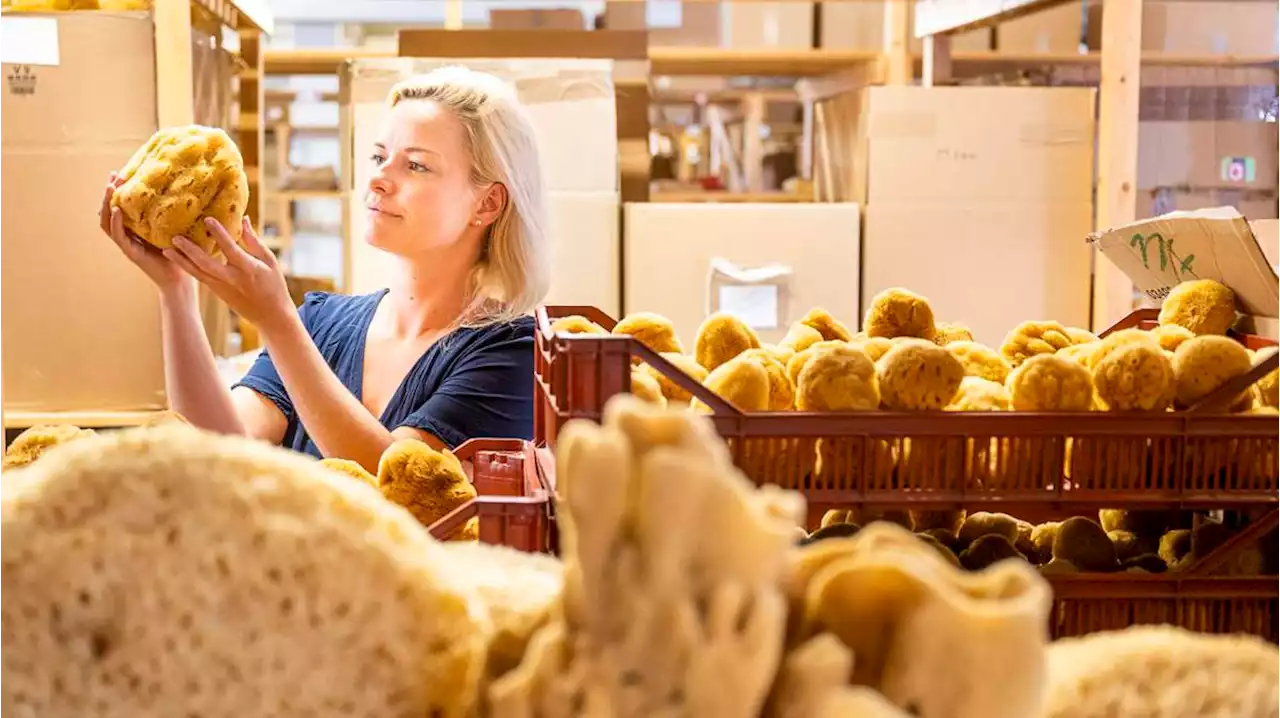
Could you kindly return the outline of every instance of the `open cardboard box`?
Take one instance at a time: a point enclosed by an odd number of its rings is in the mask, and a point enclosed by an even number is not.
[[[1243,314],[1236,328],[1240,331],[1277,339],[1280,310],[1280,284],[1275,263],[1277,226],[1274,221],[1251,224],[1233,207],[1215,207],[1192,211],[1176,211],[1089,235],[1089,239],[1133,281],[1141,291],[1156,300],[1163,300],[1174,285],[1193,279],[1214,279],[1231,288],[1237,296],[1237,308]],[[1270,258],[1259,239],[1268,242]]]

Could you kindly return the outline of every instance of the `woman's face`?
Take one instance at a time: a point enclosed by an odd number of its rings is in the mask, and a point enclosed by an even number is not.
[[[370,245],[400,256],[415,256],[450,248],[462,242],[478,248],[484,229],[497,217],[491,191],[476,187],[471,180],[471,164],[464,127],[459,119],[434,101],[413,100],[399,103],[392,108],[381,138],[371,151],[372,174],[366,197],[368,221],[365,239]]]

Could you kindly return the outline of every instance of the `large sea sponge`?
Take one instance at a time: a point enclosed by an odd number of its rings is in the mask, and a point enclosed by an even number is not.
[[[171,248],[174,236],[184,236],[208,253],[217,253],[213,233],[202,220],[209,217],[218,221],[235,240],[241,241],[242,221],[249,199],[249,188],[241,153],[228,134],[220,128],[189,125],[158,130],[131,158],[118,174],[123,182],[114,192],[110,203],[122,211],[125,228],[141,239],[159,248]]]
[[[311,459],[246,438],[209,435],[187,427],[165,426],[122,431],[71,443],[2,483],[3,626],[3,707],[15,715],[96,717],[302,715],[338,718],[357,716],[470,716],[475,705],[491,623],[483,605],[471,600],[466,564],[453,559],[408,512],[382,499],[375,488],[342,477]]]

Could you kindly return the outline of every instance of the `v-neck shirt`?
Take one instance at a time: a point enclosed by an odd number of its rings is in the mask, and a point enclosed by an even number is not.
[[[533,381],[534,323],[532,317],[521,317],[513,321],[476,328],[459,328],[438,339],[417,359],[390,398],[379,420],[389,430],[406,426],[429,432],[452,449],[470,438],[532,438],[533,428]],[[308,293],[298,311],[301,321],[330,368],[354,397],[362,399],[367,333],[376,310],[388,289],[367,294],[350,295],[322,292]],[[321,458],[321,451],[308,434],[268,353],[264,348],[244,377],[233,386],[247,386],[272,402],[284,415],[288,423],[283,446]]]

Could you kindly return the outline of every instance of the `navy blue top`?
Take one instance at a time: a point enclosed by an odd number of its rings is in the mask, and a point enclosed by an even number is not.
[[[453,449],[467,439],[480,437],[532,439],[533,427],[533,381],[534,323],[532,317],[522,317],[511,322],[475,329],[462,327],[437,340],[414,364],[388,403],[380,421],[389,431],[405,425],[427,431]],[[361,399],[366,336],[377,306],[389,290],[355,296],[318,292],[307,293],[298,313],[313,341],[336,376],[357,399]],[[247,386],[273,402],[289,422],[282,446],[321,458],[321,451],[306,432],[268,352],[264,349],[246,375],[233,386]]]

